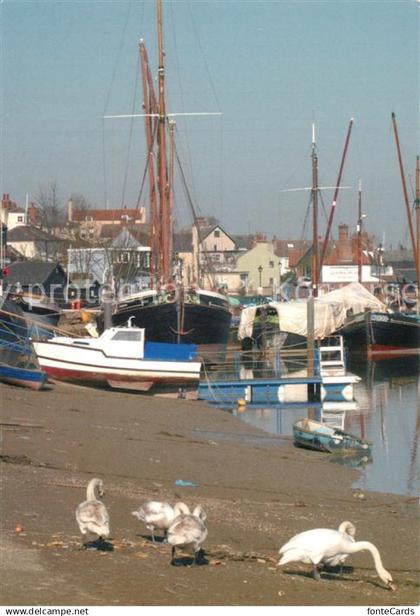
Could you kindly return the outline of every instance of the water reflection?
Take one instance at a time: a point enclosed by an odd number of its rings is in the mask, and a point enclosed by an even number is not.
[[[292,423],[303,417],[321,421],[372,442],[371,457],[361,456],[330,456],[331,462],[342,463],[360,469],[360,475],[354,487],[362,489],[412,495],[418,493],[419,475],[417,456],[420,424],[419,399],[418,358],[406,358],[402,360],[390,360],[383,362],[349,362],[349,370],[362,378],[355,386],[355,401],[338,403],[279,405],[275,406],[234,408],[232,412],[248,423],[272,434],[293,436]],[[298,365],[291,367],[278,357],[261,361],[260,367],[249,363],[241,366],[249,378],[274,376],[292,372],[299,369]],[[236,373],[242,369],[239,363]]]

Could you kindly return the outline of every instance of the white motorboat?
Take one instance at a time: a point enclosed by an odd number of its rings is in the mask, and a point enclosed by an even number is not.
[[[111,327],[96,338],[87,337],[77,338],[57,336],[45,341],[34,341],[34,346],[41,368],[53,379],[74,382],[80,384],[102,386],[142,391],[148,391],[155,386],[161,389],[173,389],[197,386],[200,378],[201,363],[197,357],[196,346],[192,344],[177,344],[150,342],[145,341],[145,329],[136,327]]]

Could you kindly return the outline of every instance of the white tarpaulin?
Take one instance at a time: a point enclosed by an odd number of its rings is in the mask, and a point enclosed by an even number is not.
[[[387,312],[387,308],[385,304],[379,300],[358,282],[354,282],[326,294],[318,298],[319,301],[326,302],[334,302],[342,303],[347,310],[352,310],[353,315],[362,312],[368,309],[377,312]]]
[[[386,306],[370,293],[359,283],[352,283],[340,289],[327,293],[314,301],[314,307],[315,337],[321,339],[331,334],[343,324],[350,310],[354,315],[367,309],[382,312],[387,311]],[[279,302],[272,302],[264,306],[276,309],[278,317],[280,331],[294,333],[303,336],[307,336],[307,300]],[[238,339],[241,340],[247,337],[252,337],[253,326],[257,311],[262,306],[252,306],[242,311],[238,334]]]

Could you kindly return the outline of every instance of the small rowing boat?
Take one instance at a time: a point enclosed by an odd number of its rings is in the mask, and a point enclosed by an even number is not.
[[[346,452],[350,450],[363,450],[368,451],[371,447],[371,443],[368,441],[334,427],[309,419],[305,418],[297,421],[293,424],[293,428],[294,442],[296,446],[312,449],[324,452]]]

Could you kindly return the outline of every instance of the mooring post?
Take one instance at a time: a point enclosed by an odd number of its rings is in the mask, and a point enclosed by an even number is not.
[[[108,328],[112,327],[112,309],[114,297],[114,293],[112,289],[104,287],[101,294],[101,301],[103,308],[104,330],[108,329]]]
[[[315,363],[315,326],[314,303],[314,298],[312,295],[307,302],[307,375],[312,378],[316,376]],[[316,401],[320,401],[320,388],[319,384],[313,383],[308,383],[308,402]]]

